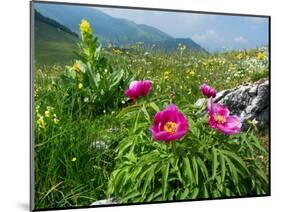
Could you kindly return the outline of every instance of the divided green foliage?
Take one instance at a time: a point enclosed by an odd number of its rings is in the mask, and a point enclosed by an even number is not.
[[[145,114],[152,117],[155,112],[153,108],[147,109],[145,113],[142,108],[148,106],[144,103],[143,105],[136,105],[131,111],[129,117],[121,111],[119,117],[129,131],[133,131],[133,128],[139,128],[138,132],[135,132],[122,140],[117,147],[116,164],[114,173],[111,177],[108,187],[108,197],[113,197],[122,203],[135,202],[182,200],[211,198],[255,195],[268,193],[268,176],[265,164],[259,158],[260,154],[266,157],[267,153],[262,147],[257,137],[250,131],[231,136],[225,136],[211,130],[206,121],[203,121],[199,118],[194,119],[188,118],[190,125],[190,130],[184,138],[179,141],[168,144],[151,140],[150,134],[148,130],[150,122],[145,120]],[[152,105],[157,105],[154,101]],[[251,160],[247,159],[251,156]]]

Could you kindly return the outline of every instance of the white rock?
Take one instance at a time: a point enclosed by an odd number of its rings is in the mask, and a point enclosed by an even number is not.
[[[89,206],[102,205],[106,205],[117,204],[117,202],[116,202],[112,199],[105,199],[103,200],[99,200],[95,202],[94,202]]]
[[[214,101],[226,105],[230,109],[231,113],[239,116],[243,121],[244,119],[243,126],[244,130],[247,126],[247,122],[244,120],[257,120],[257,126],[259,129],[268,127],[269,125],[269,79],[262,79],[254,83],[250,83],[242,85],[236,88],[222,91],[218,93]]]
[[[93,141],[92,146],[94,148],[101,150],[107,149],[108,148],[108,144],[104,141],[102,141],[96,140],[98,141]]]
[[[209,101],[205,98],[202,98],[198,99],[194,105],[195,107],[202,108],[202,107],[207,105],[207,101]]]

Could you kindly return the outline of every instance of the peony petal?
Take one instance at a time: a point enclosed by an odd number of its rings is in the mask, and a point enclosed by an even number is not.
[[[178,110],[177,106],[171,103],[172,104],[170,104],[164,109],[167,110],[178,111]]]
[[[171,104],[170,103],[163,111],[159,112],[156,113],[154,117],[153,124],[150,128],[153,138],[153,139],[163,141],[171,141],[176,140],[180,138],[185,135],[188,130],[188,123],[182,112],[178,111],[178,109],[175,105]],[[164,125],[168,122],[174,122],[177,124],[177,128],[175,133],[171,133],[164,131]]]
[[[188,124],[186,119],[182,113],[180,112],[178,112],[179,122],[176,124],[178,124],[177,128],[177,132],[180,131],[184,130],[188,130]]]
[[[180,123],[177,127],[177,131],[175,132],[186,131],[188,130],[188,124],[186,123]]]
[[[217,128],[222,132],[227,135],[235,134],[239,132],[241,128],[242,124],[240,119],[236,116],[230,116],[227,118],[227,122],[224,124],[217,124]]]
[[[208,90],[208,86],[205,82],[201,87],[201,91],[204,96],[207,92]]]
[[[206,96],[207,97],[215,97],[216,95],[216,90],[213,88],[209,86],[205,83],[203,85],[202,83],[201,90],[202,94]]]
[[[217,127],[216,121],[215,121],[213,116],[211,114],[208,118],[208,122],[210,127],[216,129]]]
[[[143,83],[138,83],[138,85],[137,83],[133,89],[137,96],[143,96]]]
[[[151,81],[149,80],[144,80],[143,82],[143,86],[142,95],[146,96],[147,94],[148,96],[149,91],[150,93],[151,87]]]
[[[129,86],[129,89],[133,89],[141,82],[139,81],[132,81]]]
[[[216,114],[223,116],[227,118],[229,116],[230,112],[228,108],[226,106],[218,104],[214,104],[214,110]]]
[[[207,107],[208,111],[209,116],[210,115],[213,115],[214,113],[214,109],[213,105],[214,105],[212,97],[210,98],[209,98]]]
[[[159,124],[162,112],[162,111],[158,112],[157,112],[154,117],[154,124]]]
[[[217,103],[214,103],[212,97],[208,100],[208,114],[211,115],[217,114],[223,116],[227,118],[228,117],[230,113],[229,109],[225,106]]]
[[[152,126],[151,125],[150,130],[152,134],[153,135],[159,132],[159,130],[157,126]]]
[[[147,96],[151,89],[151,81],[149,80],[145,80],[143,81],[134,81],[130,83],[129,88],[125,93],[125,95],[129,97],[129,98],[134,100],[138,98],[140,96]]]
[[[164,141],[169,141],[169,138],[170,134],[168,132],[164,131],[159,131],[161,132],[157,132],[153,134],[152,135],[155,140]]]
[[[170,134],[168,138],[168,141],[172,141],[177,140],[184,136],[187,132],[187,128],[186,130],[184,130],[177,132],[173,134]]]
[[[209,96],[212,97],[216,97],[216,93],[217,93],[215,89],[213,88],[212,87],[209,91]]]
[[[129,89],[127,90],[126,90],[125,94],[129,99],[134,100],[138,97],[137,96],[135,92],[134,91],[134,90]]]
[[[169,121],[175,122],[178,123],[179,121],[178,113],[178,109],[174,104],[170,104],[162,111],[161,122],[163,124],[164,124]]]
[[[176,122],[176,124],[179,120],[179,117],[177,115],[177,111],[169,110],[163,110],[161,114],[161,124],[164,124],[168,122],[169,121]]]
[[[154,115],[153,126],[159,130],[162,128],[161,119],[162,112],[160,111],[161,112],[157,112],[155,116]]]

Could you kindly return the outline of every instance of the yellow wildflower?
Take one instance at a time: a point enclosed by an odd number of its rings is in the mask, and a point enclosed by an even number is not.
[[[84,19],[81,21],[80,27],[80,31],[83,33],[87,33],[91,34],[92,32],[92,28],[91,30],[89,22]]]
[[[261,60],[265,59],[265,54],[260,52],[259,52],[257,56],[258,59]]]
[[[39,127],[45,129],[46,128],[46,124],[45,124],[43,116],[40,116],[38,120],[37,121],[37,125],[38,123]]]
[[[36,105],[35,110],[36,108],[36,113],[39,113],[40,105]]]
[[[59,123],[59,119],[55,118],[53,120],[54,124],[58,124]]]
[[[240,60],[243,59],[244,56],[243,53],[240,53],[236,56],[238,60],[239,58]]]
[[[71,161],[74,162],[77,160],[76,156],[75,158],[74,156]]]
[[[50,117],[50,110],[46,110],[45,113],[45,117]]]
[[[74,63],[72,67],[73,70],[77,72],[81,71],[80,70],[79,67],[77,63]]]
[[[81,83],[79,83],[78,86],[79,89],[82,89],[83,88],[83,84]]]
[[[168,71],[168,70],[164,72],[164,79],[168,79],[170,77],[171,71]]]
[[[194,71],[190,71],[189,75],[190,73],[190,76],[194,76],[195,74],[195,72]]]
[[[117,49],[113,49],[113,53],[116,54],[122,54],[123,52],[121,50]]]
[[[46,107],[48,111],[53,111],[55,109],[53,107],[49,106]]]

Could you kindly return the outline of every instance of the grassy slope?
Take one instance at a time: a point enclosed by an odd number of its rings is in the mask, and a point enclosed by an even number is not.
[[[64,64],[74,59],[74,55],[73,51],[76,51],[78,47],[77,47],[76,43],[78,39],[70,34],[62,31],[40,21],[36,21],[35,24],[35,63],[37,66],[46,65],[60,64]]]
[[[35,106],[40,106],[35,117],[36,121],[39,114],[44,115],[47,106],[52,106],[60,122],[56,125],[52,122],[52,118],[45,118],[47,126],[44,131],[36,125],[35,141],[36,163],[36,204],[37,208],[56,207],[63,207],[87,205],[97,200],[106,198],[105,194],[109,177],[114,166],[116,146],[128,132],[127,128],[120,128],[121,122],[116,115],[122,107],[106,114],[94,115],[91,111],[94,106],[91,102],[83,102],[83,99],[78,98],[80,92],[77,87],[77,95],[70,96],[66,95],[68,88],[60,79],[55,77],[64,70],[62,66],[57,66],[44,69],[42,71],[36,70],[35,75]],[[239,75],[243,62],[256,58],[257,49],[247,53],[244,59],[237,59],[238,52],[233,52],[213,55],[185,54],[181,57],[179,55],[155,54],[144,56],[144,52],[126,55],[107,52],[107,57],[115,68],[130,68],[135,71],[138,79],[144,78],[153,80],[153,87],[151,97],[159,97],[161,94],[171,98],[181,109],[192,105],[197,99],[202,97],[199,87],[204,81],[220,90],[236,86],[245,81],[250,81],[255,74],[249,72],[249,68],[245,67]],[[254,66],[254,70],[268,76],[267,66],[256,62]],[[108,144],[109,148],[103,149],[98,148],[100,141]],[[163,109],[168,100],[158,105]],[[75,104],[80,107],[75,109]],[[77,161],[71,161],[75,157]]]

